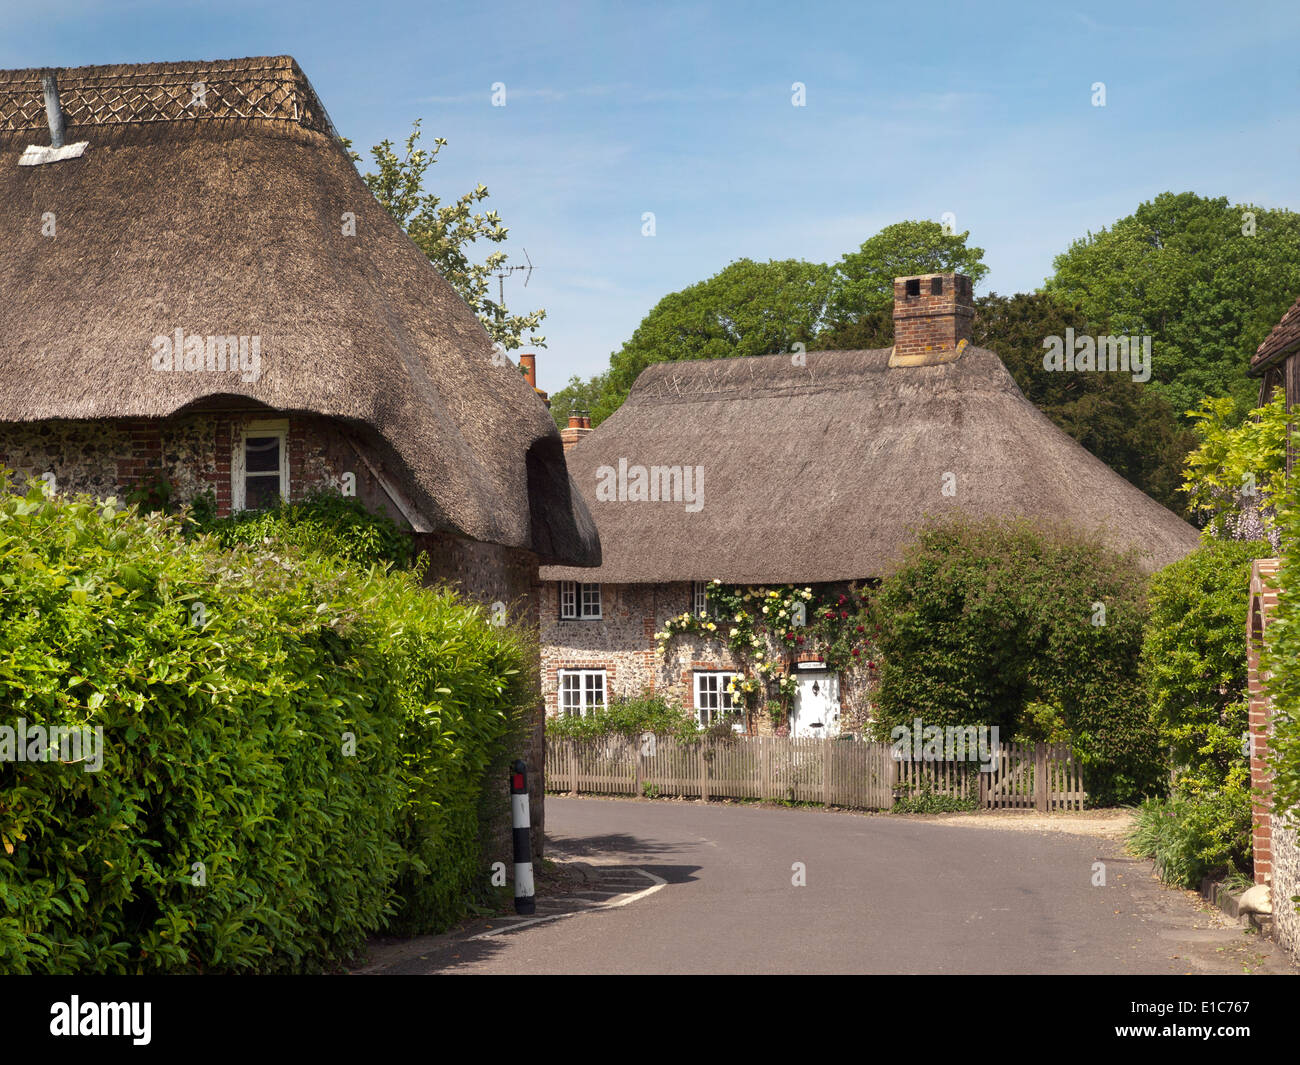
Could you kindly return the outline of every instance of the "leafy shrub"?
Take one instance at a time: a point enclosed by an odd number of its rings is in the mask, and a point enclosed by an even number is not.
[[[926,784],[919,790],[911,794],[896,798],[890,812],[897,813],[915,813],[919,814],[961,812],[973,811],[978,808],[978,800],[974,798],[936,793]]]
[[[1150,613],[1143,642],[1142,673],[1161,745],[1172,750],[1177,777],[1173,786],[1185,795],[1249,786],[1249,768],[1241,740],[1247,729],[1245,625],[1252,560],[1273,554],[1268,542],[1212,541],[1154,575],[1149,586]]]
[[[412,560],[412,541],[387,516],[369,512],[357,498],[321,491],[300,502],[286,503],[263,510],[244,511],[225,518],[206,516],[206,511],[196,509],[192,516],[192,528],[212,536],[223,547],[232,548],[238,545],[262,546],[268,539],[297,550],[308,550],[363,565],[388,562],[397,568],[409,568]]]
[[[1197,888],[1203,878],[1219,872],[1244,875],[1250,868],[1251,803],[1248,788],[1234,787],[1216,791],[1203,791],[1194,796],[1146,800],[1135,812],[1134,827],[1129,837],[1129,846],[1134,853],[1153,859],[1159,876],[1165,882],[1187,888]]]
[[[1286,479],[1286,446],[1288,417],[1285,390],[1278,387],[1269,402],[1242,420],[1232,397],[1206,398],[1198,409],[1189,412],[1199,445],[1187,456],[1183,489],[1189,496],[1189,506],[1203,522],[1208,533],[1220,539],[1270,538],[1276,541],[1274,494],[1282,490]]]
[[[368,933],[392,926],[436,930],[458,917],[465,891],[482,878],[476,812],[482,800],[482,768],[497,756],[528,693],[519,641],[447,592],[422,589],[413,574],[349,567],[322,555],[245,547],[225,551],[212,536],[186,541],[176,517],[125,511],[84,498],[7,495],[0,482],[0,722],[102,728],[104,764],[98,773],[60,762],[0,762],[0,972],[314,971],[355,954]]]
[[[616,697],[610,700],[607,709],[584,715],[548,717],[546,725],[547,737],[556,739],[581,738],[620,735],[633,738],[650,732],[661,736],[688,737],[698,735],[701,731],[694,719],[659,695],[645,693],[631,697]]]
[[[1059,709],[1094,804],[1125,802],[1160,790],[1161,766],[1137,669],[1145,616],[1144,575],[1133,561],[1065,528],[1040,529],[1021,519],[974,520],[959,516],[925,525],[897,569],[882,582],[874,603],[882,662],[876,736],[887,740],[891,729],[920,717],[926,725],[996,725],[1007,740],[1039,719],[1029,706],[1038,703]]]
[[[1278,522],[1282,535],[1282,564],[1278,575],[1279,591],[1276,615],[1268,626],[1261,662],[1261,669],[1268,675],[1267,692],[1273,704],[1271,750],[1271,767],[1274,771],[1273,790],[1273,813],[1280,819],[1288,813],[1300,814],[1300,552],[1300,479],[1294,475],[1279,498]]]

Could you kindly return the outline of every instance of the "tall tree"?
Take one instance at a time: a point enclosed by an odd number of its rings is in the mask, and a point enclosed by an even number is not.
[[[1080,305],[1087,318],[1108,333],[1152,336],[1153,382],[1179,415],[1197,407],[1205,396],[1233,396],[1239,407],[1247,410],[1256,397],[1257,384],[1244,373],[1255,348],[1300,292],[1300,215],[1290,211],[1229,204],[1228,199],[1165,192],[1140,205],[1133,214],[1079,240],[1055,259],[1055,274],[1046,280],[1046,289]]]
[[[832,328],[841,328],[878,314],[888,314],[893,303],[893,278],[918,274],[949,272],[963,273],[977,285],[989,271],[983,260],[983,249],[967,245],[968,232],[957,234],[948,232],[938,222],[909,220],[887,226],[865,241],[857,251],[846,253],[834,270],[833,285],[828,314]]]
[[[1044,338],[1064,335],[1068,327],[1078,335],[1097,335],[1099,329],[1078,306],[1050,293],[1017,294],[1006,298],[993,293],[977,299],[971,338],[975,344],[997,353],[1027,399],[1076,441],[1132,483],[1175,512],[1187,517],[1190,501],[1180,489],[1183,462],[1196,441],[1163,396],[1146,383],[1136,382],[1124,372],[1054,372],[1044,369]]]
[[[809,345],[824,317],[830,282],[827,266],[793,259],[762,263],[741,258],[710,278],[665,297],[651,310],[620,350],[612,354],[608,372],[585,383],[576,378],[552,396],[552,413],[559,425],[565,424],[570,408],[586,406],[595,426],[619,407],[637,377],[651,363],[658,362],[773,354],[792,351],[796,342]]]
[[[474,312],[493,340],[508,350],[523,346],[526,331],[529,346],[545,346],[545,338],[535,332],[547,313],[543,308],[520,315],[510,315],[504,303],[491,299],[491,278],[509,261],[505,251],[491,251],[481,263],[471,260],[471,246],[480,240],[500,245],[509,234],[496,211],[474,212],[474,207],[489,198],[488,188],[481,184],[452,203],[444,204],[438,195],[425,191],[423,179],[447,141],[436,137],[432,152],[419,147],[420,123],[418,119],[405,143],[404,155],[399,157],[389,139],[370,149],[377,171],[363,174],[363,180],[382,204]],[[345,139],[344,143],[354,163],[362,159]]]

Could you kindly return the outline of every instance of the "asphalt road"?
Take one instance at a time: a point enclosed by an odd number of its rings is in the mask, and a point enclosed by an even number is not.
[[[667,881],[666,886],[629,905],[533,926],[490,939],[433,950],[407,973],[947,973],[1138,974],[1293,972],[1277,948],[1153,880],[1149,864],[1126,858],[1118,842],[1057,832],[1011,831],[902,818],[778,808],[547,797],[547,825],[555,856],[637,866]],[[1105,863],[1106,886],[1094,886],[1098,861]]]

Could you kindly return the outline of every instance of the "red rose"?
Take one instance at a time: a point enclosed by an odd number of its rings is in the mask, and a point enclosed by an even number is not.
[[[841,619],[847,619],[848,615],[848,611],[841,611],[840,615]]]
[[[860,650],[856,648],[855,647],[852,651],[852,655],[856,657],[860,655]]]
[[[856,632],[861,633],[865,631],[863,626],[860,625],[856,627]]]

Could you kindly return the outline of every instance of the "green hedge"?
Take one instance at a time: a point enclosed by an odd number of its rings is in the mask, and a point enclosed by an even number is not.
[[[1273,703],[1273,726],[1271,767],[1274,771],[1273,790],[1273,814],[1279,818],[1289,813],[1300,818],[1300,477],[1293,475],[1278,499],[1278,524],[1281,530],[1283,550],[1278,581],[1280,588],[1276,615],[1268,626],[1261,666],[1265,674],[1270,674],[1266,689]],[[1299,404],[1292,415],[1300,414]]]
[[[882,662],[875,738],[888,741],[891,729],[920,717],[926,726],[998,726],[1003,742],[1041,727],[1043,720],[1059,718],[1082,765],[1092,804],[1124,803],[1161,790],[1162,767],[1138,671],[1143,625],[1146,615],[1144,575],[1132,560],[1065,528],[1041,528],[1019,519],[972,520],[961,515],[925,525],[895,571],[884,579],[873,602]]]
[[[685,738],[699,735],[702,731],[695,720],[678,707],[672,705],[662,696],[645,693],[634,697],[616,697],[611,699],[606,709],[585,715],[562,715],[548,718],[546,724],[547,737],[558,739],[595,737],[613,735],[636,737],[647,733]]]
[[[270,539],[284,545],[315,553],[328,555],[358,564],[387,563],[399,568],[409,568],[412,561],[412,540],[385,516],[367,511],[359,500],[330,492],[317,492],[305,500],[256,511],[246,511],[224,518],[214,517],[210,502],[194,506],[190,513],[190,529],[208,534],[224,547],[231,548],[241,545],[258,546]]]
[[[487,883],[477,824],[486,767],[499,758],[520,708],[531,699],[520,640],[447,592],[423,589],[414,577],[266,545],[227,550],[209,536],[187,541],[176,518],[125,511],[87,499],[48,498],[36,487],[25,497],[0,495],[0,724],[81,725],[103,729],[103,767],[97,772],[58,762],[0,762],[0,972],[317,971],[356,954],[368,933],[386,929],[435,930],[458,918],[467,895]]]
[[[1162,745],[1172,750],[1176,774],[1175,787],[1185,795],[1249,785],[1249,767],[1241,741],[1247,729],[1246,672],[1246,626],[1251,561],[1273,555],[1268,542],[1212,541],[1151,577],[1150,614],[1144,637],[1141,670]]]

